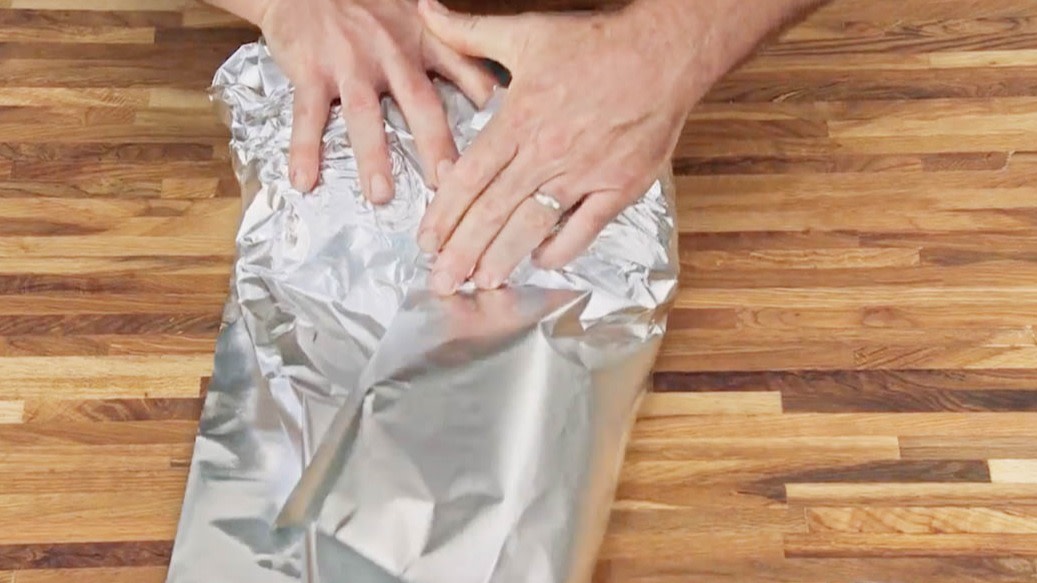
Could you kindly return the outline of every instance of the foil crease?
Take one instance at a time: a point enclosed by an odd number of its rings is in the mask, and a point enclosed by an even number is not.
[[[627,440],[665,330],[666,314],[676,292],[678,268],[672,187],[667,168],[641,199],[608,225],[588,251],[561,271],[543,271],[524,261],[501,291],[474,291],[469,284],[447,299],[426,291],[429,261],[416,246],[415,229],[433,193],[423,185],[416,149],[402,116],[390,99],[383,101],[397,196],[388,206],[372,206],[363,199],[345,125],[334,110],[325,131],[320,185],[310,194],[294,191],[286,177],[293,90],[261,42],[242,46],[215,74],[211,95],[231,133],[232,162],[241,185],[243,204],[232,283],[196,442],[167,583],[588,583],[604,532]],[[459,149],[463,149],[491,117],[505,91],[479,111],[451,85],[438,84]]]

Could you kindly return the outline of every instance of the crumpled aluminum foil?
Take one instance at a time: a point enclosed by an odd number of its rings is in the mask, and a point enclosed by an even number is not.
[[[582,583],[589,582],[606,525],[627,439],[665,329],[666,314],[677,287],[676,231],[669,174],[604,230],[589,251],[561,271],[542,271],[525,262],[501,291],[475,291],[469,286],[453,297],[439,298],[425,289],[429,263],[416,246],[415,229],[432,194],[423,184],[413,141],[391,99],[384,102],[397,196],[388,206],[374,207],[362,198],[346,130],[335,110],[326,129],[320,186],[306,196],[292,189],[286,175],[293,91],[262,43],[244,45],[215,75],[212,94],[231,132],[231,148],[244,202],[234,275],[197,438],[167,583],[531,583]],[[460,150],[489,120],[497,101],[478,112],[455,88],[439,85]]]

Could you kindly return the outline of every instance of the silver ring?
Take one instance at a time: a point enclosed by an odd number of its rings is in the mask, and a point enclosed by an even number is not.
[[[553,211],[558,212],[562,211],[562,204],[553,196],[538,190],[532,196],[533,200],[539,204]]]

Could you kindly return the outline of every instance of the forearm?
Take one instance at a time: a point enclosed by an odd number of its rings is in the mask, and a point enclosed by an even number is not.
[[[822,4],[827,0],[636,0],[629,7],[633,17],[641,19],[642,25],[658,33],[670,46],[668,52],[673,55],[675,65],[710,86],[753,52],[762,40],[797,17]]]
[[[261,24],[268,0],[203,0],[214,6],[225,10],[257,26]]]

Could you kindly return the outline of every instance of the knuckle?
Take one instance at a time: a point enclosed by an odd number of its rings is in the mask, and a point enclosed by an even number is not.
[[[372,18],[367,25],[365,35],[373,42],[375,46],[390,48],[396,47],[395,38],[391,31],[376,18]]]
[[[473,193],[481,188],[485,171],[482,163],[477,161],[467,160],[462,157],[452,173],[455,177],[458,187],[466,192]]]
[[[479,30],[483,23],[482,18],[476,15],[468,14],[457,14],[459,25],[465,28],[467,32],[474,33]]]
[[[551,212],[546,210],[536,209],[536,212],[530,213],[526,220],[530,227],[538,232],[549,230],[557,223],[557,217]]]
[[[442,102],[429,81],[425,78],[418,78],[414,83],[413,97],[416,106],[424,110],[428,110],[432,113],[438,115],[443,111]]]
[[[487,224],[495,226],[503,225],[511,211],[511,207],[506,198],[500,197],[493,197],[491,198],[485,198],[480,202],[477,214],[477,220],[482,224]]]
[[[466,278],[474,265],[476,259],[473,254],[467,247],[453,246],[451,248],[443,251],[439,259],[439,263],[442,267],[442,269],[452,274],[459,279]]]
[[[438,220],[428,224],[428,225],[422,228],[426,231],[433,237],[436,242],[441,242],[445,241],[448,232],[444,225]]]
[[[315,116],[317,107],[311,99],[304,99],[297,96],[294,102],[294,115],[299,118],[309,118]]]
[[[380,103],[378,97],[373,91],[352,89],[354,90],[343,91],[342,102],[343,107],[348,114],[361,114],[374,113],[380,109]]]

